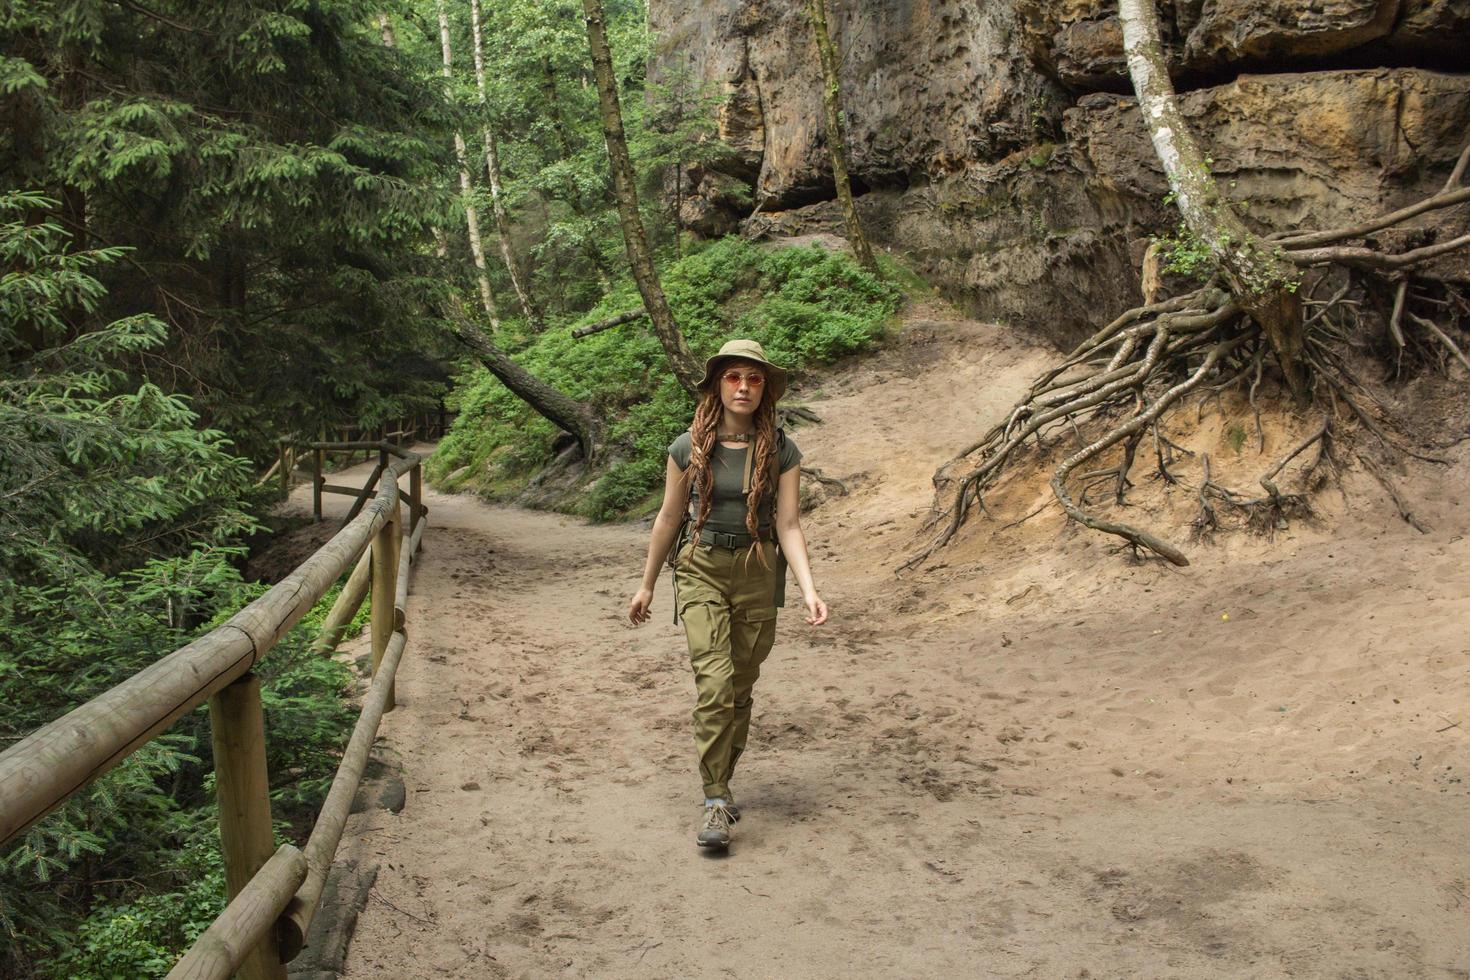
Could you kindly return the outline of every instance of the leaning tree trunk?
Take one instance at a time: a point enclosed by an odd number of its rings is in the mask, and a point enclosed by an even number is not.
[[[694,393],[704,373],[686,344],[672,315],[655,269],[639,209],[635,177],[627,147],[604,21],[602,0],[583,0],[587,30],[601,106],[603,128],[613,174],[615,190],[625,243],[633,274],[656,334],[665,351],[674,374],[685,389]]]
[[[481,302],[494,330],[499,328],[499,314],[490,286],[477,212],[471,197],[473,189],[469,171],[466,145],[461,133],[456,129],[454,140],[461,190],[464,197],[468,236],[473,259],[476,269]],[[438,18],[440,33],[442,57],[442,74],[445,80],[445,99],[451,99],[452,57],[448,18],[443,0],[438,0]]]
[[[1178,106],[1161,41],[1154,0],[1120,0],[1120,10],[1128,68],[1144,120],[1178,207],[1190,234],[1210,250],[1232,295],[1264,331],[1293,395],[1304,398],[1306,390],[1302,363],[1304,347],[1303,315],[1296,289],[1297,271],[1277,254],[1273,246],[1251,232],[1220,192]]]
[[[492,211],[498,235],[500,252],[522,311],[534,330],[540,331],[544,326],[541,313],[534,303],[522,267],[512,252],[509,220],[503,199],[498,147],[495,135],[488,124],[483,129],[484,146],[491,197]],[[480,0],[472,0],[471,11],[475,72],[482,113],[488,110],[482,43]]]
[[[880,274],[873,253],[862,229],[851,192],[840,90],[839,60],[828,29],[825,0],[808,0],[808,11],[817,45],[823,80],[823,97],[825,129],[833,170],[836,192],[844,214],[849,241],[856,257],[862,267],[876,275]]]
[[[487,369],[513,393],[524,401],[536,412],[563,430],[576,436],[589,463],[595,458],[601,433],[595,414],[590,406],[569,396],[538,378],[516,362],[490,339],[462,310],[452,313],[456,335]]]

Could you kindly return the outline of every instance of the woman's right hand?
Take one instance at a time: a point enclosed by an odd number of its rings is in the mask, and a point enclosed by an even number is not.
[[[638,591],[629,604],[628,617],[630,623],[636,626],[648,620],[650,614],[649,610],[653,599],[653,590],[643,586]]]

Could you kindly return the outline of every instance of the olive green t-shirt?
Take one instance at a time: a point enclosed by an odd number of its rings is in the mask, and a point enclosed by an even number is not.
[[[752,450],[749,445],[736,449],[730,449],[716,442],[712,460],[712,470],[714,478],[712,508],[705,527],[710,530],[728,533],[746,533],[747,500],[744,488],[748,455]],[[802,453],[793,441],[778,429],[778,473],[785,473],[802,460]],[[688,469],[692,448],[691,435],[686,430],[669,446],[669,455],[681,470]],[[770,531],[772,520],[771,500],[765,500],[758,509],[758,527],[762,533]],[[691,488],[691,507],[697,514],[698,488]]]

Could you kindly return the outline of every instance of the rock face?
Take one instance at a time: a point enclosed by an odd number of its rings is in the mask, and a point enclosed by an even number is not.
[[[1366,71],[1244,76],[1226,84],[1181,95],[1180,110],[1207,147],[1217,178],[1228,185],[1234,199],[1249,202],[1247,213],[1261,226],[1282,230],[1298,227],[1333,227],[1381,208],[1401,206],[1438,188],[1470,133],[1470,76],[1432,73],[1409,69],[1379,69]],[[1093,93],[1066,112],[1065,128],[1070,142],[1083,161],[1095,194],[1160,203],[1168,190],[1133,98]]]
[[[1022,322],[1062,344],[1076,338],[1093,320],[1137,301],[1138,264],[1151,235],[1169,230],[1177,219],[1163,202],[1167,189],[1131,97],[1114,0],[828,0],[835,41],[845,54],[842,83],[858,202],[875,243],[905,253],[943,291],[975,315]],[[1246,218],[1264,229],[1336,225],[1408,202],[1439,186],[1470,133],[1470,77],[1459,53],[1470,39],[1470,0],[1160,0],[1165,33],[1186,115],[1232,196],[1249,203]],[[650,0],[651,21],[660,38],[659,64],[682,61],[728,96],[719,126],[736,153],[716,170],[689,174],[696,191],[684,215],[692,228],[714,235],[755,220],[778,234],[840,229],[822,130],[818,66],[802,0]]]
[[[1378,60],[1402,64],[1405,58],[1421,61],[1425,67],[1457,68],[1447,57],[1470,37],[1470,4],[1462,0],[1317,0],[1292,3],[1279,0],[1176,0],[1158,5],[1168,53],[1179,78],[1206,81],[1224,72],[1333,67],[1327,61],[1339,57],[1358,68]],[[1073,89],[1130,91],[1115,0],[1020,0],[1019,6],[1033,62]]]
[[[1062,89],[1030,66],[1009,5],[937,0],[866,0],[860,3],[830,3],[831,29],[844,57],[844,99],[851,121],[852,169],[863,189],[906,186],[958,171],[976,160],[995,160],[1046,135],[1064,106]],[[660,39],[660,62],[685,61],[729,98],[719,118],[722,137],[738,150],[739,167],[755,171],[755,202],[762,211],[779,210],[833,197],[821,117],[820,71],[802,0],[651,0],[650,20]]]

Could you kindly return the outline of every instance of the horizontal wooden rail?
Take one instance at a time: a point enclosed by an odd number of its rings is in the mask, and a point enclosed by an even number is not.
[[[406,635],[396,631],[390,642],[367,695],[353,733],[306,846],[307,875],[281,917],[279,935],[282,962],[289,962],[301,952],[341,838],[394,684],[396,672],[406,645]]]
[[[326,493],[332,493],[356,497],[360,495],[362,491],[361,487],[350,486],[322,483],[318,485],[321,492]]]
[[[325,620],[317,639],[313,645],[313,651],[320,654],[328,654],[335,650],[366,596],[370,581],[371,558],[369,550],[365,549],[334,603]]]
[[[191,710],[246,673],[304,616],[359,555],[399,506],[398,477],[420,464],[419,456],[387,444],[377,447],[398,456],[381,482],[374,502],[285,578],[222,625],[35,732],[0,754],[0,845],[6,844],[73,794],[84,788]]]
[[[315,450],[320,449],[327,451],[383,451],[385,446],[394,445],[380,440],[355,440],[342,442],[310,442],[302,444],[304,448]]]
[[[226,980],[241,967],[251,952],[276,925],[278,919],[308,874],[308,861],[301,851],[289,844],[283,844],[167,975],[167,980]]]
[[[387,442],[311,444],[319,470],[323,450],[367,448],[379,452],[379,463],[343,528],[283,580],[222,625],[34,733],[0,755],[0,845],[11,840],[60,803],[114,766],[189,711],[209,699],[229,906],[168,975],[172,978],[224,978],[236,973],[245,980],[286,980],[285,965],[302,947],[383,714],[393,708],[394,679],[404,652],[409,571],[426,527],[419,456]],[[370,590],[373,597],[374,679],[305,853],[287,844],[272,853],[272,825],[259,678],[249,672],[350,567],[354,569],[313,647],[329,653]],[[409,474],[408,521],[404,522],[398,479]],[[290,455],[282,443],[281,472],[287,474]],[[372,503],[357,513],[377,486]]]
[[[405,534],[399,550],[396,577],[395,576],[396,588],[394,594],[394,631],[402,631],[405,627],[407,612],[407,601],[409,586],[409,573],[413,552],[411,534]]]

